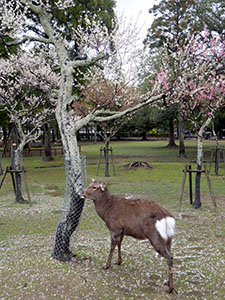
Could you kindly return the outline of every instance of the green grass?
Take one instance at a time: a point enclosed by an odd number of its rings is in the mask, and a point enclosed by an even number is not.
[[[73,236],[71,240],[71,249],[78,254],[70,263],[62,263],[50,258],[54,240],[55,231],[63,204],[64,182],[65,176],[64,172],[63,157],[59,156],[52,162],[43,162],[40,157],[34,157],[24,158],[24,166],[27,171],[26,175],[32,200],[32,206],[15,204],[11,179],[8,174],[0,192],[0,299],[28,299],[72,299],[87,300],[110,299],[115,300],[136,299],[223,299],[225,294],[224,283],[225,274],[224,261],[225,212],[224,208],[225,194],[225,170],[221,167],[219,171],[220,176],[215,176],[212,171],[210,176],[218,207],[215,211],[209,194],[206,178],[202,177],[202,208],[194,211],[189,203],[187,181],[180,214],[178,210],[184,164],[196,159],[196,141],[186,141],[186,148],[187,158],[178,158],[178,149],[166,149],[167,141],[151,141],[149,142],[115,142],[111,143],[115,157],[116,176],[112,176],[112,169],[110,178],[104,178],[102,164],[98,178],[103,179],[108,185],[111,192],[141,195],[146,198],[160,202],[172,212],[176,218],[176,236],[173,243],[174,265],[174,283],[179,295],[167,295],[162,281],[167,278],[167,266],[164,260],[156,256],[155,252],[147,241],[137,241],[131,238],[125,237],[122,247],[123,264],[119,267],[114,265],[107,271],[103,271],[102,267],[106,262],[110,244],[110,237],[104,222],[97,216],[92,201],[86,201],[79,229]],[[87,173],[88,181],[96,177],[99,148],[104,144],[81,143],[82,154],[87,156]],[[139,160],[146,161],[151,165],[152,169],[127,170],[126,166],[129,162]],[[205,160],[210,159],[210,151],[215,142],[209,141],[205,146]],[[2,161],[4,167],[10,164],[9,158]],[[113,259],[116,260],[116,252]]]

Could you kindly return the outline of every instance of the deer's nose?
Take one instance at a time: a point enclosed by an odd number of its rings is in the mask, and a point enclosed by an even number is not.
[[[84,190],[81,194],[82,199],[83,198],[86,198],[87,197],[86,190]]]

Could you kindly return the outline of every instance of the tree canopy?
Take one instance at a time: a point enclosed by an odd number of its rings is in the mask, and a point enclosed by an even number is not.
[[[224,1],[220,0],[213,1],[209,0],[161,0],[158,4],[153,6],[148,12],[155,17],[150,28],[149,28],[147,37],[145,41],[151,49],[161,47],[169,38],[171,42],[178,40],[180,45],[184,40],[189,31],[202,31],[205,23],[210,31],[215,31],[221,35],[224,31],[225,26],[224,21]],[[173,49],[171,49],[173,53]]]

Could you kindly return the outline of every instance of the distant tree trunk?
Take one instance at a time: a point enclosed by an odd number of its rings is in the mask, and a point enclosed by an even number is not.
[[[19,171],[20,171],[22,170],[22,158],[24,143],[19,143],[19,140],[16,127],[14,125],[11,130],[11,166],[12,170],[14,170],[18,172],[14,173],[15,177],[15,201],[18,203],[27,203],[28,201],[23,198],[22,193],[22,187],[21,174]]]
[[[183,121],[184,121],[182,116],[180,112],[179,114],[179,156],[180,156],[184,157],[185,155],[185,151],[184,138],[183,125]]]
[[[119,129],[117,132],[116,138],[117,136],[117,140],[121,140],[121,133]]]
[[[145,141],[147,140],[147,133],[148,132],[144,131],[142,133],[142,140]]]
[[[43,155],[42,160],[46,161],[50,161],[54,160],[52,156],[51,145],[51,135],[50,128],[49,124],[45,124],[44,135],[44,157]]]
[[[109,177],[110,176],[109,173],[109,145],[110,139],[107,137],[105,140],[105,149],[104,153],[105,157],[105,177]]]
[[[55,130],[56,129],[52,129],[52,142],[54,143],[56,141]]]
[[[218,176],[219,172],[220,155],[219,144],[218,138],[215,131],[214,122],[212,122],[212,129],[213,135],[216,141],[215,157],[215,175]]]
[[[94,123],[93,129],[94,131],[94,141],[93,141],[95,145],[97,142],[97,123]]]
[[[171,118],[169,120],[169,144],[166,146],[169,148],[177,147],[176,143],[175,145],[174,130],[174,120],[175,119]]]

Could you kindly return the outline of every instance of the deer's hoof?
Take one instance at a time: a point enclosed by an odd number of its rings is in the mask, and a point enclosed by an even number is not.
[[[172,294],[170,293],[174,293],[178,294],[178,293],[174,288],[170,288],[170,286],[167,290],[166,289],[167,293]]]

